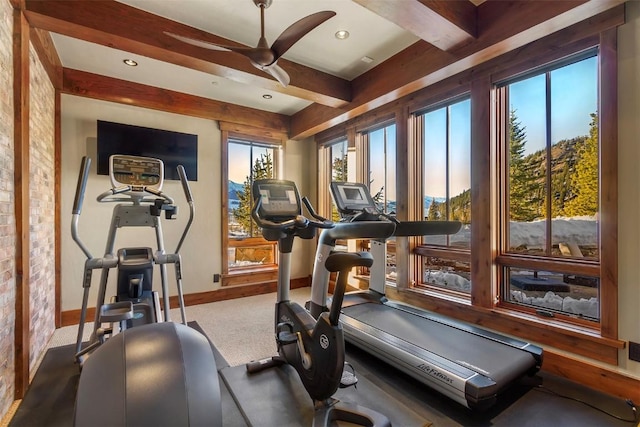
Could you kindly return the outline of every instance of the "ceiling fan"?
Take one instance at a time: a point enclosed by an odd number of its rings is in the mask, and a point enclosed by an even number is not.
[[[337,14],[332,11],[323,11],[312,14],[297,21],[284,30],[270,48],[264,34],[264,12],[271,4],[273,0],[253,0],[254,4],[260,8],[261,20],[261,35],[256,47],[236,46],[227,46],[194,39],[169,32],[163,32],[167,35],[186,43],[196,46],[213,50],[235,52],[246,56],[256,68],[266,72],[275,78],[285,88],[290,82],[290,78],[286,71],[277,64],[278,59],[299,40],[316,27]]]

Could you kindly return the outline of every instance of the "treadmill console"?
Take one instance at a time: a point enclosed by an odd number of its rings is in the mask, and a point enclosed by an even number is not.
[[[109,174],[112,186],[115,189],[124,186],[131,186],[134,190],[140,187],[144,187],[159,191],[162,189],[164,178],[164,165],[162,160],[154,158],[124,155],[111,155],[109,159]]]
[[[346,218],[353,217],[354,215],[363,213],[373,215],[374,218],[365,217],[361,215],[360,220],[374,219],[379,213],[378,209],[366,186],[361,183],[337,182],[333,181],[330,186],[331,194],[338,211],[342,218]]]
[[[260,198],[261,204],[258,213],[259,217],[269,220],[279,221],[296,218],[301,212],[301,200],[294,181],[270,179],[255,180],[252,187],[253,200]]]

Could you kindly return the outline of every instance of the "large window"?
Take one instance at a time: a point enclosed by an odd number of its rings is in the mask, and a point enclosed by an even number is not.
[[[564,315],[592,321],[599,321],[599,208],[600,192],[598,113],[598,56],[593,51],[499,85],[501,132],[501,196],[500,274],[504,301],[553,315]]]
[[[469,292],[471,288],[470,260],[471,212],[471,135],[470,98],[456,99],[415,114],[415,118],[421,131],[417,136],[421,140],[423,159],[422,163],[423,177],[422,185],[423,219],[433,221],[460,221],[462,225],[461,231],[453,235],[427,235],[422,238],[422,243],[417,252],[421,255],[421,268],[422,284],[455,291]]]
[[[361,133],[362,146],[366,150],[367,166],[365,176],[365,184],[368,184],[369,190],[379,209],[384,212],[393,215],[397,214],[396,205],[396,126],[394,122]],[[396,276],[396,245],[395,236],[386,240],[386,253],[385,280],[390,280],[394,281]],[[363,249],[369,248],[372,242],[362,241]],[[373,280],[384,280],[381,278],[373,278]]]
[[[263,270],[275,270],[277,261],[276,243],[264,240],[261,233],[251,216],[252,203],[251,188],[253,180],[278,177],[281,154],[281,144],[254,136],[223,132],[225,136],[223,152],[226,156],[226,164],[224,182],[223,204],[226,208],[223,213],[223,238],[224,246],[223,284],[244,284],[249,283],[244,279],[238,281],[229,277],[244,273],[254,273]],[[256,280],[266,280],[263,276],[256,276]]]
[[[617,64],[614,28],[565,45],[557,39],[544,40],[527,46],[520,53],[498,58],[487,65],[459,74],[319,135],[324,148],[340,134],[355,147],[356,181],[367,183],[383,208],[407,220],[461,220],[461,232],[448,237],[424,236],[388,242],[387,283],[397,266],[397,289],[386,288],[392,297],[469,322],[480,323],[489,328],[615,365],[623,342],[618,339],[617,244]],[[331,175],[331,161],[322,162],[320,174]],[[320,178],[319,193],[328,192]]]

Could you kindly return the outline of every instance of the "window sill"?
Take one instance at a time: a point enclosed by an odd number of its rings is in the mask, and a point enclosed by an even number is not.
[[[276,264],[270,264],[268,265],[252,266],[250,267],[234,269],[230,271],[222,276],[222,286],[236,286],[243,285],[262,284],[277,281],[278,267]]]
[[[618,350],[625,347],[624,341],[602,337],[598,330],[564,323],[560,321],[498,307],[488,309],[471,305],[470,301],[460,298],[445,297],[420,289],[399,289],[387,286],[387,297],[393,299],[489,329],[535,343],[542,346],[547,346],[616,366],[618,365]]]

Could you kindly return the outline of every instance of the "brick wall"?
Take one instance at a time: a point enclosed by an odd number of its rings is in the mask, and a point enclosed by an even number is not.
[[[13,25],[12,8],[8,0],[0,0],[0,419],[4,416],[13,401],[14,395],[14,337],[15,315],[15,265],[14,261],[15,237],[13,182],[14,167],[13,98],[12,32]]]
[[[45,348],[55,329],[54,317],[55,309],[55,174],[54,166],[55,160],[54,144],[55,116],[55,91],[32,45],[30,51],[30,110],[29,114],[30,150],[29,154],[30,168],[30,262],[30,373],[35,374],[35,365]]]

